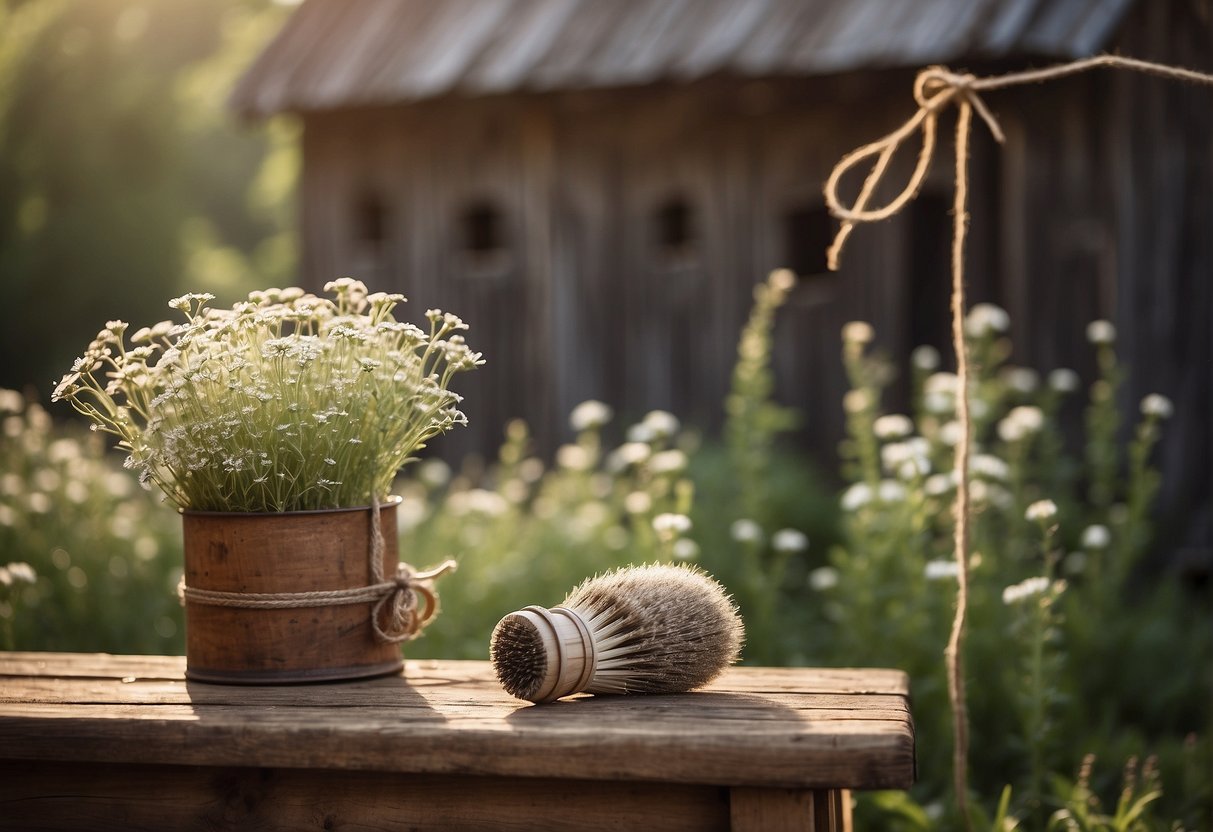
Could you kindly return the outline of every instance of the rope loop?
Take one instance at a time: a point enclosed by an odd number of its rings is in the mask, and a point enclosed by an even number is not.
[[[970,74],[959,74],[941,66],[933,66],[919,72],[914,82],[913,95],[919,109],[896,130],[844,156],[834,168],[825,184],[824,197],[831,214],[843,222],[827,254],[828,268],[838,270],[842,250],[855,225],[890,218],[915,198],[929,170],[934,154],[939,114],[950,105],[977,111],[997,142],[1005,141],[1003,130],[978,94],[979,78]],[[877,188],[898,148],[917,132],[922,132],[922,145],[912,173],[900,192],[882,207],[868,208],[868,202]],[[846,207],[838,196],[839,184],[843,176],[863,162],[874,157],[875,161],[853,205]]]

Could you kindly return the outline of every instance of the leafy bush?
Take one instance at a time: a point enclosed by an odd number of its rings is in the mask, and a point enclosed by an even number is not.
[[[1089,826],[1072,804],[1087,801],[1073,787],[1057,791],[1058,773],[1076,770],[1085,753],[1121,760],[1153,750],[1155,779],[1180,785],[1194,752],[1181,750],[1188,732],[1207,731],[1211,635],[1206,612],[1172,580],[1157,580],[1128,591],[1150,541],[1149,512],[1160,479],[1148,459],[1171,403],[1157,394],[1142,401],[1140,421],[1126,450],[1120,447],[1116,394],[1123,373],[1116,362],[1112,324],[1097,321],[1088,329],[1100,369],[1085,410],[1086,442],[1078,459],[1067,454],[1059,415],[1079,386],[1071,370],[1055,370],[1043,385],[1034,370],[1010,365],[1006,312],[980,304],[971,311],[965,324],[976,376],[972,381],[972,542],[966,663],[974,786],[981,795],[997,795],[1008,781],[1013,785],[1010,810],[1027,828],[1042,829],[1053,810],[1056,828],[1169,829],[1144,805],[1126,825]],[[844,542],[831,553],[830,580],[820,582],[842,659],[904,668],[912,675],[922,783],[916,794],[936,806],[947,798],[952,729],[942,656],[953,614],[956,569],[952,557],[953,450],[961,431],[955,419],[956,376],[938,370],[938,355],[926,349],[915,354],[912,414],[884,414],[881,401],[892,375],[886,360],[867,351],[871,328],[858,322],[844,330],[844,361],[853,386],[845,398],[849,436],[844,448],[844,469],[851,483],[842,496]],[[1166,810],[1191,823],[1208,823],[1208,781],[1195,794],[1167,793]],[[1114,785],[1092,781],[1089,765],[1082,789],[1108,792]],[[1202,669],[1195,675],[1176,674],[1176,666]]]
[[[894,374],[888,361],[870,351],[871,326],[854,322],[844,332],[843,359],[853,385],[844,401],[849,433],[842,447],[843,494],[835,496],[816,473],[780,446],[797,415],[775,403],[769,365],[772,328],[790,285],[779,273],[756,288],[754,310],[741,338],[723,443],[702,443],[671,414],[658,411],[617,433],[609,406],[587,401],[570,416],[577,437],[546,463],[533,453],[525,424],[512,423],[491,466],[468,460],[458,472],[435,460],[417,463],[399,481],[402,558],[421,567],[456,555],[461,571],[441,586],[444,614],[407,655],[485,658],[490,630],[501,615],[530,603],[554,605],[586,575],[627,563],[695,559],[734,592],[747,623],[746,661],[767,664],[883,665],[905,669],[911,676],[921,782],[909,793],[860,795],[857,828],[918,830],[961,827],[950,805],[951,723],[942,656],[957,594],[951,552],[956,381],[929,347],[913,354],[909,412],[887,413],[883,401]],[[1097,321],[1088,332],[1100,368],[1083,403],[1077,374],[1060,368],[1046,376],[1011,364],[1005,311],[983,304],[971,311],[967,326],[974,366],[972,488],[974,507],[966,669],[972,737],[970,766],[976,829],[1171,830],[1213,828],[1209,710],[1213,649],[1207,603],[1170,576],[1143,574],[1153,501],[1160,479],[1149,458],[1171,405],[1163,397],[1148,396],[1126,446],[1116,399],[1124,371],[1117,363],[1112,325]],[[18,648],[179,650],[179,611],[172,592],[178,563],[176,517],[135,492],[92,440],[52,429],[44,412],[5,393],[4,476],[0,483],[0,542],[9,557],[31,563],[38,581],[30,586],[21,567],[0,582],[0,613],[11,623]],[[1086,425],[1081,447],[1067,440],[1066,420]]]
[[[0,647],[39,650],[180,653],[183,649],[182,611],[175,595],[181,572],[180,525],[176,514],[136,487],[134,478],[105,453],[100,437],[70,427],[56,428],[45,410],[11,390],[0,390],[0,551],[5,559],[31,567],[33,581],[0,577]]]

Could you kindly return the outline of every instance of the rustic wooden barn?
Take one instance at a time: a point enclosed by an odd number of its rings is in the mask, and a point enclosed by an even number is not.
[[[939,164],[916,204],[903,215],[855,234],[841,273],[826,273],[823,253],[832,230],[820,185],[839,156],[899,124],[911,112],[914,69],[935,62],[985,73],[1111,51],[1208,70],[1213,66],[1213,28],[1208,0],[448,0],[307,0],[237,86],[231,104],[249,118],[291,112],[303,119],[302,231],[304,280],[314,287],[338,275],[357,275],[377,289],[404,291],[421,308],[438,305],[461,313],[490,364],[465,386],[474,429],[443,441],[451,448],[491,450],[507,417],[524,416],[547,446],[566,434],[565,413],[584,398],[601,398],[629,417],[662,407],[711,429],[719,425],[736,342],[754,284],[773,267],[790,266],[801,278],[778,330],[780,398],[805,412],[805,446],[829,468],[842,430],[839,331],[852,318],[873,322],[880,346],[902,361],[919,342],[945,345],[950,164]],[[1213,191],[1210,92],[1145,78],[1105,73],[987,97],[1009,138],[1001,149],[979,134],[975,146],[970,270],[973,299],[995,301],[1011,311],[1019,361],[1044,370],[1066,365],[1093,372],[1083,327],[1097,316],[1113,319],[1134,376],[1123,397],[1127,414],[1146,391],[1173,397],[1178,412],[1162,450],[1173,545],[1209,557]]]

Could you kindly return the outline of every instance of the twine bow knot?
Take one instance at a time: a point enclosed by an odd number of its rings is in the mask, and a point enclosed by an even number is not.
[[[449,560],[430,570],[415,572],[407,563],[400,563],[392,579],[378,585],[386,589],[372,611],[372,625],[377,638],[385,643],[397,643],[408,640],[416,636],[437,610],[437,601],[432,585],[432,580],[456,568],[454,560]],[[425,600],[424,608],[419,610],[418,595]]]
[[[933,66],[920,71],[915,80],[913,95],[919,107],[916,113],[895,131],[844,156],[835,167],[825,185],[824,195],[831,214],[843,221],[842,225],[827,253],[829,269],[836,271],[843,246],[857,223],[879,221],[897,213],[916,196],[929,169],[935,150],[938,115],[950,105],[955,104],[960,111],[960,120],[966,132],[972,111],[976,111],[999,144],[1006,140],[1002,129],[978,93],[982,86],[981,80],[970,74],[959,74],[941,66]],[[900,144],[921,129],[922,145],[914,170],[899,194],[882,207],[871,208],[867,205]],[[839,182],[845,174],[870,157],[877,157],[852,207],[844,206],[838,196]]]

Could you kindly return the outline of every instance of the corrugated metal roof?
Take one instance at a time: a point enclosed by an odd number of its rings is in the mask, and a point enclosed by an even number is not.
[[[1082,57],[1101,49],[1133,0],[306,0],[237,85],[230,102],[234,109],[251,115],[409,102],[449,94],[481,95],[508,92],[629,86],[661,81],[689,81],[717,74],[745,77],[828,74],[864,68],[909,67],[960,59],[1017,56]]]

